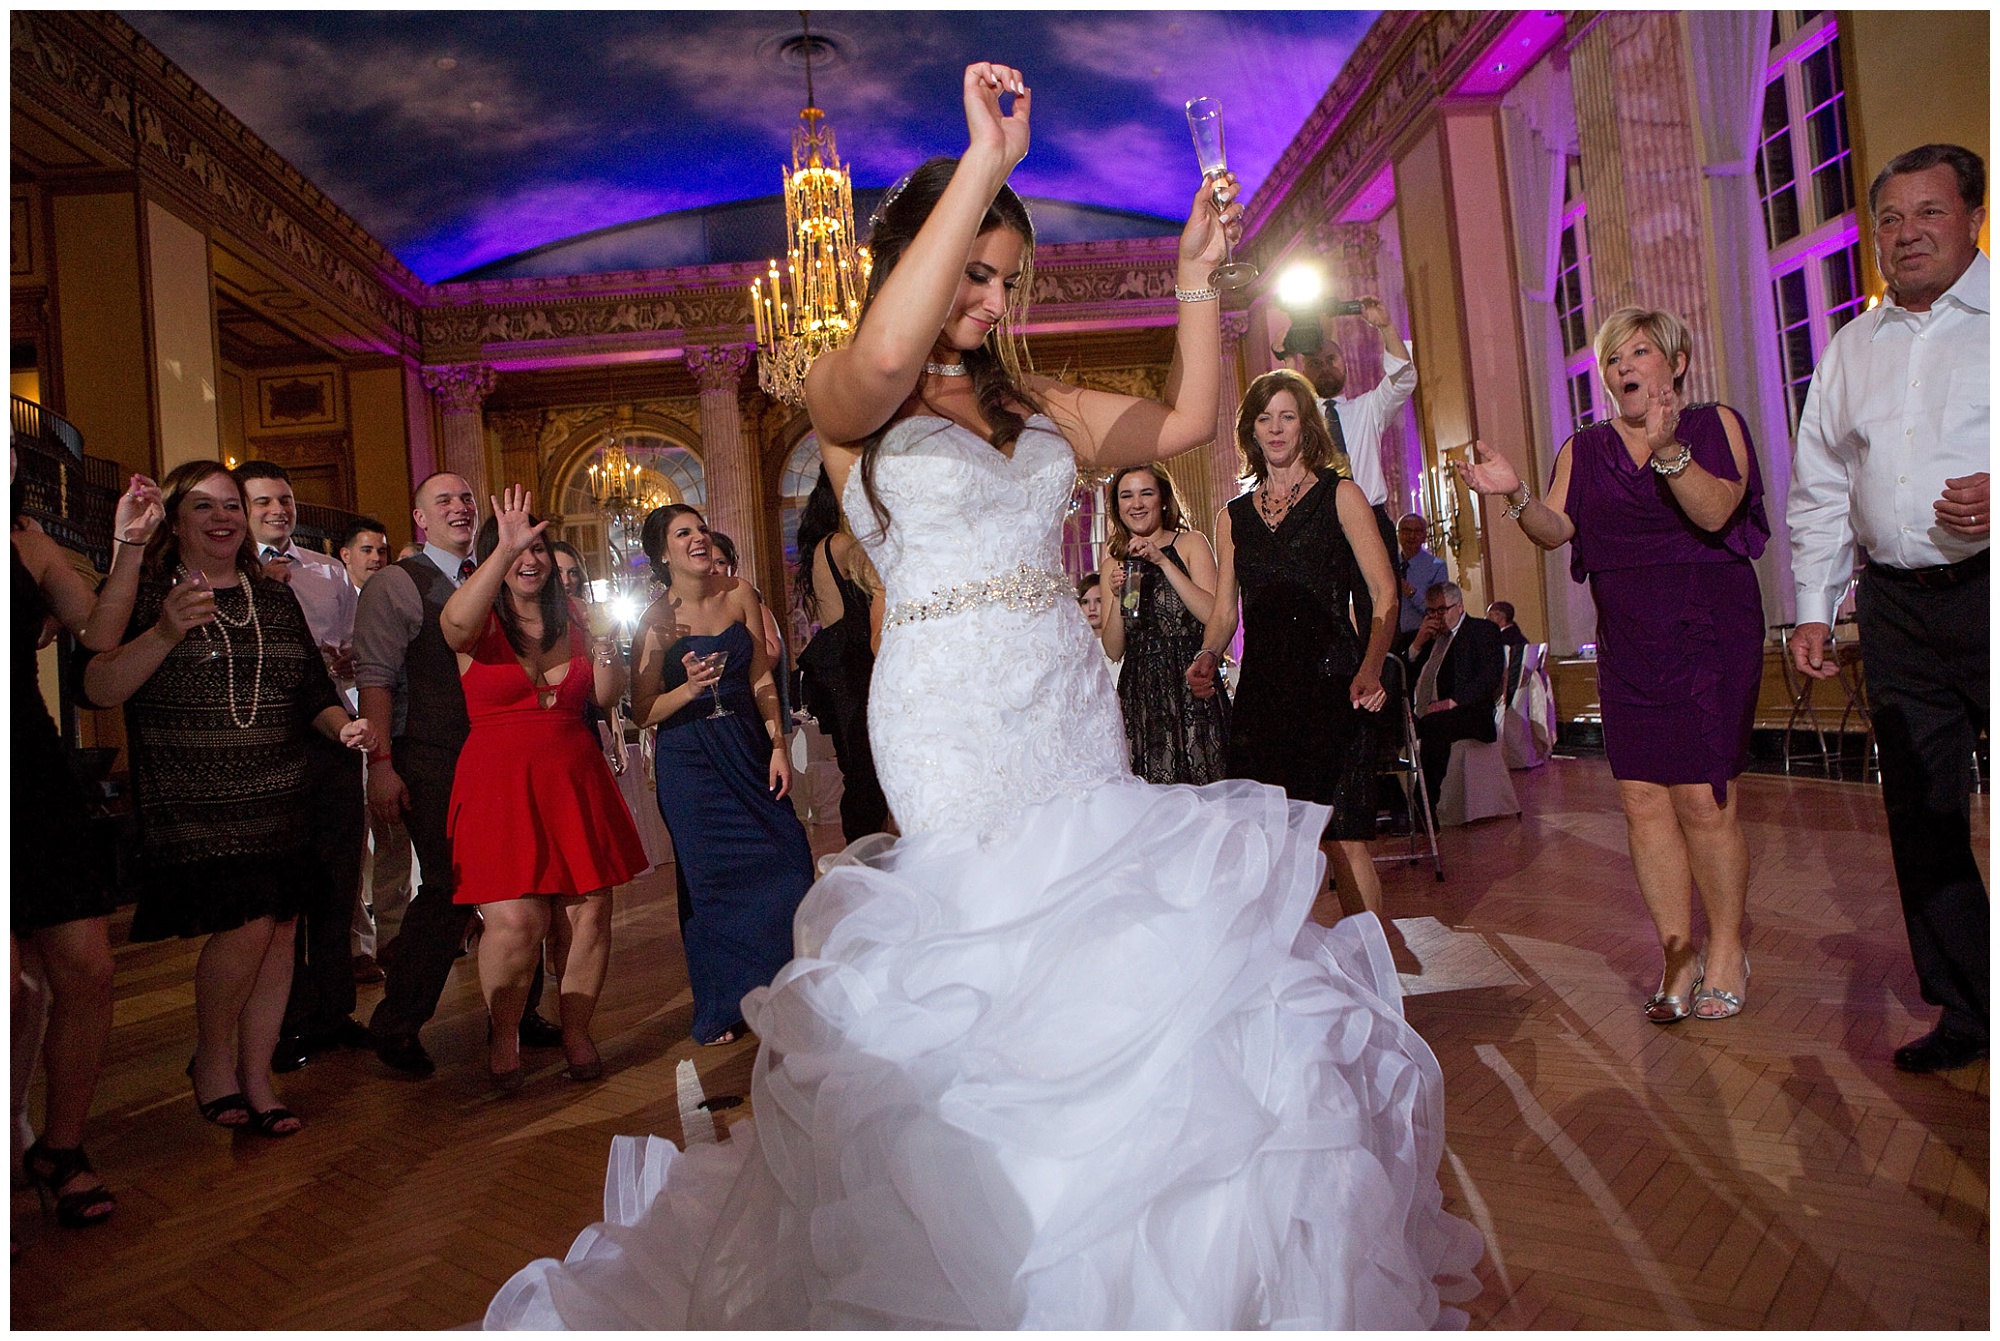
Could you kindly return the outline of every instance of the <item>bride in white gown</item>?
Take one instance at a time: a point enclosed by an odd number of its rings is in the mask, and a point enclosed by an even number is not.
[[[1006,176],[1027,150],[1030,95],[1014,69],[979,63],[966,71],[967,153],[914,172],[877,216],[873,294],[857,338],[811,371],[806,401],[849,519],[886,584],[889,608],[869,706],[875,762],[904,837],[850,847],[812,889],[795,920],[796,958],[743,1008],[760,1041],[748,1119],[720,1145],[616,1144],[602,1222],[583,1232],[564,1261],[538,1260],[511,1279],[488,1309],[488,1327],[1421,1327],[1462,1322],[1481,1238],[1441,1208],[1442,1080],[1433,1056],[1402,1017],[1396,976],[1378,922],[1366,914],[1324,931],[1307,917],[1324,877],[1317,842],[1327,812],[1254,782],[1156,788],[1130,776],[1113,685],[1060,567],[1060,529],[1079,463],[1095,470],[1172,456],[1214,436],[1220,351],[1216,300],[1200,292],[1241,212],[1197,200],[1180,245],[1179,385],[1162,405],[1017,374],[1006,320],[1025,295],[1033,234]]]

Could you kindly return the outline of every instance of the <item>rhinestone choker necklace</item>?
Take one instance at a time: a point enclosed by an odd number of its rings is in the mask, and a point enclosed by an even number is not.
[[[964,377],[969,375],[968,369],[962,362],[954,364],[943,364],[927,361],[924,365],[924,372],[928,374],[949,377]]]

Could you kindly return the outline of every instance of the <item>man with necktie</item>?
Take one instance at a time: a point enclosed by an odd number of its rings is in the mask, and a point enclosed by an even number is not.
[[[1317,347],[1301,354],[1301,370],[1317,391],[1334,444],[1348,458],[1353,479],[1374,511],[1399,581],[1404,577],[1404,564],[1398,560],[1394,523],[1387,506],[1388,490],[1381,459],[1381,441],[1387,426],[1410,399],[1418,380],[1410,349],[1394,329],[1389,311],[1377,297],[1367,296],[1359,299],[1361,320],[1378,331],[1383,344],[1383,375],[1373,388],[1356,396],[1344,396],[1348,378],[1344,355],[1333,328],[1336,316],[1320,315],[1321,339]]]
[[[1447,772],[1452,744],[1462,738],[1490,742],[1497,740],[1496,705],[1501,692],[1505,658],[1498,627],[1484,618],[1468,619],[1459,586],[1446,582],[1431,586],[1426,594],[1426,615],[1410,647],[1407,660],[1415,671],[1415,709],[1422,770],[1433,808]]]
[[[310,1054],[339,1046],[368,1047],[368,1033],[352,1016],[357,1003],[347,936],[359,890],[366,839],[361,756],[313,734],[308,737],[306,782],[303,799],[312,835],[314,868],[297,873],[303,887],[291,990],[271,1069],[282,1074],[304,1067]],[[357,598],[342,566],[328,557],[297,547],[293,536],[298,508],[286,469],[269,461],[246,461],[234,471],[244,498],[248,523],[265,575],[286,583],[293,592],[338,689],[351,694],[353,682],[352,641]]]

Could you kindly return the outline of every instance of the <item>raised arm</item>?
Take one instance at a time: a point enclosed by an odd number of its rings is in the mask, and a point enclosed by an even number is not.
[[[26,568],[42,590],[55,616],[84,648],[103,653],[116,647],[130,619],[146,543],[164,517],[159,487],[148,477],[134,474],[127,491],[119,496],[113,522],[112,566],[105,582],[95,590],[59,545],[40,531],[16,531],[13,540]]]
[[[1559,451],[1551,484],[1546,500],[1534,500],[1531,488],[1521,480],[1511,462],[1480,440],[1475,443],[1475,461],[1457,464],[1455,468],[1473,492],[1508,498],[1510,515],[1519,507],[1518,522],[1530,540],[1545,551],[1557,549],[1574,537],[1576,527],[1565,511],[1574,441],[1572,437]]]
[[[942,197],[874,297],[852,343],[819,359],[805,379],[805,404],[822,443],[838,447],[859,442],[882,426],[911,394],[948,315],[979,226],[1011,170],[1028,151],[1031,95],[1017,69],[984,61],[965,69],[962,92],[970,140]],[[853,453],[834,450],[824,459],[835,490],[843,489]],[[1003,93],[1013,94],[1012,110],[1003,115],[999,105]]]
[[[1748,487],[1750,466],[1747,437],[1737,413],[1725,406],[1717,406],[1737,476],[1731,481],[1712,474],[1699,464],[1677,436],[1679,413],[1671,403],[1672,393],[1663,389],[1647,410],[1647,440],[1654,459],[1671,469],[1685,452],[1686,460],[1673,475],[1665,476],[1674,499],[1686,516],[1704,531],[1717,532],[1727,526],[1741,502]]]
[[[740,583],[735,594],[746,629],[752,631],[752,651],[749,669],[751,691],[771,746],[767,780],[772,793],[780,800],[788,795],[791,787],[791,772],[781,700],[776,686],[773,661],[757,631],[769,613],[754,588],[747,583]]]
[[[163,601],[159,618],[153,625],[118,646],[91,658],[83,674],[84,695],[90,703],[103,709],[120,705],[135,695],[188,632],[215,619],[214,591],[184,581],[170,590]]]
[[[500,500],[489,497],[498,525],[498,542],[494,550],[454,592],[440,612],[440,629],[446,643],[456,652],[469,653],[479,639],[501,594],[505,577],[523,552],[546,530],[549,522],[530,523],[532,495],[520,485],[513,485]],[[559,581],[551,561],[547,581]]]
[[[1080,464],[1101,470],[1168,459],[1214,440],[1220,390],[1221,354],[1219,295],[1209,286],[1208,276],[1223,257],[1226,233],[1231,239],[1241,232],[1242,205],[1235,200],[1236,178],[1225,173],[1219,184],[1227,204],[1218,211],[1212,193],[1218,184],[1206,179],[1198,189],[1181,237],[1175,282],[1178,312],[1175,349],[1164,402],[1071,386],[1041,378],[1032,384],[1071,443]]]

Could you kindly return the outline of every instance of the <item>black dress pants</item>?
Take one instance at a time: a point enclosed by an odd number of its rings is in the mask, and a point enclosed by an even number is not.
[[[1497,739],[1494,702],[1489,700],[1480,704],[1466,704],[1416,717],[1421,766],[1431,808],[1435,811],[1449,761],[1452,745],[1460,739],[1474,739],[1489,743]]]
[[[1989,898],[1974,857],[1970,826],[1971,763],[1978,735],[1989,723],[1989,578],[1985,570],[1953,587],[1929,589],[1871,565],[1858,584],[1857,601],[1868,703],[1876,734],[1892,853],[1912,955],[1924,1001],[1941,1008],[1941,1026],[1983,1041],[1989,1034]]]
[[[446,825],[458,752],[414,741],[398,740],[393,745],[394,767],[408,790],[410,805],[404,820],[420,865],[421,882],[412,896],[387,966],[384,996],[369,1022],[376,1039],[415,1034],[432,1018],[474,910],[473,906],[455,904],[452,853]]]
[[[294,972],[283,1025],[284,1034],[312,1038],[329,1033],[352,1015],[356,1002],[349,935],[359,892],[366,847],[365,800],[361,754],[323,739],[315,731],[309,741],[305,791],[301,802],[311,822],[313,870],[301,872],[303,902],[294,942]]]

